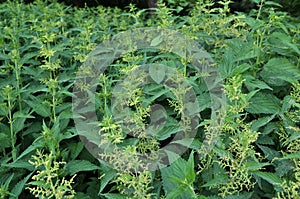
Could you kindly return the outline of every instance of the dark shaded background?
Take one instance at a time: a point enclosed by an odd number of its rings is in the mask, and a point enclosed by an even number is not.
[[[114,7],[125,8],[131,3],[135,4],[138,8],[142,9],[149,8],[153,8],[157,7],[157,0],[58,0],[58,2],[64,3],[68,5],[80,7],[89,6],[87,7],[92,7],[100,5],[108,7]],[[280,3],[281,7],[276,10],[288,12],[291,16],[296,17],[300,17],[300,0],[271,0],[270,2]],[[166,6],[175,9],[181,7],[181,11],[173,14],[183,15],[187,15],[189,11],[194,5],[197,0],[164,0]],[[251,0],[233,0],[230,6],[231,12],[248,12],[252,9],[257,9],[257,5]],[[19,2],[24,1],[22,2],[29,3],[35,1],[33,0],[18,0]],[[216,2],[215,7],[222,6],[217,4],[218,0],[213,0]],[[6,1],[8,0],[0,0],[0,3]]]

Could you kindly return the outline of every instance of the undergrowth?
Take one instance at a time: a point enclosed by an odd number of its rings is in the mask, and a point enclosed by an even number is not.
[[[177,16],[160,1],[158,9],[151,15],[145,10],[139,10],[131,4],[127,13],[118,8],[105,8],[101,6],[93,8],[79,8],[69,7],[55,1],[37,0],[30,4],[25,4],[21,1],[9,1],[0,4],[0,151],[0,198],[105,198],[109,199],[126,198],[196,198],[200,199],[227,198],[300,198],[300,82],[300,42],[300,32],[299,19],[278,10],[279,4],[271,1],[259,0],[253,1],[258,8],[246,13],[230,13],[230,0],[219,1],[217,8],[211,0],[193,1],[193,7],[186,16]],[[74,124],[72,101],[75,77],[78,70],[98,44],[121,32],[143,27],[154,27],[178,31],[201,45],[211,56],[215,63],[210,67],[217,67],[222,77],[226,96],[226,114],[217,135],[208,129],[213,122],[210,117],[210,95],[203,79],[205,75],[193,69],[193,64],[169,52],[147,49],[124,53],[121,58],[115,60],[100,77],[95,102],[100,130],[101,146],[110,146],[111,151],[99,152],[85,149],[85,139],[80,139]],[[184,96],[192,89],[196,94],[198,126],[193,132],[195,139],[183,154],[168,153],[166,157],[170,165],[154,171],[148,169],[148,165],[142,164],[137,157],[142,153],[155,161],[158,150],[177,134],[190,132],[187,127],[191,122],[185,109],[191,110],[196,106],[186,106]],[[183,78],[192,86],[168,88],[160,85],[161,76],[152,74],[155,69],[158,74],[178,74],[177,78],[169,79],[173,84],[184,85]],[[133,72],[143,64],[165,64],[173,70],[153,66],[137,74]],[[130,117],[117,117],[112,113],[123,113],[118,107],[130,106]],[[164,120],[164,127],[145,132],[149,124]],[[150,109],[153,104],[163,105],[166,111],[157,111]],[[203,155],[205,141],[213,144],[212,148]],[[147,85],[142,84],[149,79],[148,72],[154,81]],[[151,113],[159,117],[150,122]],[[79,89],[87,89],[83,81]],[[183,146],[186,140],[177,139]],[[111,106],[114,98],[118,106]],[[100,155],[101,162],[93,157]],[[79,71],[87,74],[92,71]]]

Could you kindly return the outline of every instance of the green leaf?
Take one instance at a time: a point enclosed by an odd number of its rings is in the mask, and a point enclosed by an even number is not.
[[[245,75],[244,77],[246,81],[244,82],[246,86],[250,88],[252,90],[256,88],[263,89],[265,89],[274,90],[264,82],[257,79],[250,75]]]
[[[252,161],[250,162],[246,162],[245,165],[248,170],[252,171],[259,170],[266,166],[271,165],[270,163],[263,163]]]
[[[275,161],[276,165],[275,169],[276,173],[277,174],[281,177],[282,177],[287,174],[291,171],[295,169],[294,164],[292,161],[288,160],[278,160],[280,161]]]
[[[195,150],[199,150],[200,149],[202,144],[198,139],[189,138],[186,138],[178,140],[171,142],[174,143],[179,144],[184,146]]]
[[[171,152],[169,152],[169,162],[174,162],[168,167],[162,168],[161,171],[163,186],[164,189],[167,194],[172,192],[174,189],[174,187],[179,187],[180,185],[179,181],[184,182],[185,180],[186,174],[187,162],[179,156],[178,155]],[[184,189],[184,191],[182,191],[180,196],[176,198],[182,198],[182,199],[186,198],[190,198],[189,190]],[[177,182],[173,181],[176,179]]]
[[[6,55],[7,54],[0,53],[0,60],[7,60],[11,59],[10,56]]]
[[[28,113],[29,111],[28,107],[27,110],[19,111],[18,110],[15,114],[14,112],[13,118],[15,119],[14,122],[14,132],[16,133],[22,130],[25,126],[25,122],[27,118],[36,118],[32,116]]]
[[[114,177],[116,175],[116,171],[110,167],[106,165],[103,163],[101,163],[100,168],[101,166],[101,170],[103,174],[101,174],[100,187],[99,193],[101,193],[107,185]]]
[[[178,128],[180,127],[174,126],[166,126],[156,134],[158,140],[164,140],[168,138],[173,134],[178,133],[176,132],[182,131]]]
[[[212,151],[220,157],[225,158],[229,158],[227,157],[233,158],[231,153],[228,151],[222,148],[220,148],[216,146],[212,149],[214,150]]]
[[[171,191],[172,192],[167,193],[166,199],[171,199],[178,198],[178,196],[179,196],[185,191],[184,188],[185,187],[180,186],[178,187],[177,187]]]
[[[78,156],[82,151],[84,147],[83,143],[81,142],[77,142],[79,143],[69,143],[67,147],[70,152],[70,156],[71,160],[73,160],[78,157]]]
[[[283,113],[289,111],[289,110],[295,103],[295,98],[294,100],[291,96],[287,95],[289,96],[285,96],[282,102],[282,111]]]
[[[80,192],[76,192],[75,198],[73,199],[92,199],[90,196],[84,193]]]
[[[98,170],[100,167],[86,160],[75,160],[68,162],[65,167],[65,170],[69,173],[67,174],[73,175],[81,171],[85,171]]]
[[[268,135],[260,135],[259,137],[255,142],[256,144],[269,145],[275,145],[275,143],[273,139],[273,138]]]
[[[299,55],[300,55],[300,51],[296,44],[292,43],[292,40],[290,36],[284,33],[280,32],[275,32],[270,35],[270,38],[275,38],[277,40],[275,44],[277,46],[281,48],[285,47],[285,46],[289,48],[290,49],[291,49]]]
[[[248,112],[256,114],[274,114],[279,113],[281,109],[280,100],[276,97],[273,95],[259,92],[250,99],[250,103],[248,107],[246,109]]]
[[[276,86],[281,86],[286,85],[281,81],[285,81],[291,83],[296,83],[300,78],[300,69],[298,68],[287,59],[285,58],[274,58],[270,60],[264,65],[262,72],[261,70],[260,76],[268,83],[268,84]]]
[[[51,108],[48,102],[46,101],[44,101],[36,97],[32,96],[30,97],[33,99],[29,100],[24,100],[25,103],[29,105],[28,106],[32,108],[34,111],[35,112],[39,115],[43,117],[49,117],[51,115],[51,111],[50,107]]]
[[[105,194],[101,194],[101,196],[103,196],[107,199],[125,199],[129,198],[125,195],[112,193],[107,193]]]
[[[143,92],[148,95],[150,95],[150,97],[146,99],[143,103],[143,107],[144,105],[145,107],[151,104],[157,99],[167,93],[170,92],[169,90],[164,88],[163,85],[159,84],[150,84],[144,86],[146,87],[143,88]]]
[[[272,1],[265,1],[264,3],[267,5],[274,7],[277,6],[277,7],[281,7],[283,6],[279,3]]]
[[[138,144],[139,140],[138,138],[129,138],[125,140],[117,145],[117,146],[121,148],[125,148],[129,146],[136,146]]]
[[[209,93],[202,93],[201,95],[197,96],[197,100],[199,109],[199,112],[211,107],[211,95],[210,97]]]
[[[27,161],[23,160],[18,160],[18,161],[7,164],[4,164],[2,165],[3,167],[14,168],[26,169],[30,171],[33,171],[34,170],[34,166],[31,164],[26,160]]]
[[[15,161],[15,162],[19,160],[23,157],[36,150],[37,149],[42,147],[42,144],[38,142],[34,142],[34,143],[25,149],[19,156]]]
[[[195,181],[196,175],[194,167],[194,153],[193,150],[190,154],[187,164],[186,169],[186,174],[185,178],[186,178],[189,184],[191,184]]]
[[[229,47],[230,51],[232,51],[232,52],[234,56],[234,62],[242,61],[256,57],[257,57],[259,51],[254,48],[253,47],[252,45],[239,38],[234,38],[236,39],[230,39],[226,40],[226,42]]]
[[[228,180],[228,176],[226,175],[219,175],[217,176],[213,179],[209,181],[203,185],[201,186],[204,187],[213,187],[219,185],[226,184],[227,180]]]
[[[16,184],[13,188],[11,192],[12,195],[13,193],[13,197],[10,197],[10,199],[14,198],[18,198],[20,194],[21,194],[24,189],[24,187],[27,182],[32,175],[34,173],[31,173],[28,175],[23,179]]]
[[[10,184],[15,175],[15,173],[10,173],[12,174],[6,173],[8,174],[1,175],[0,178],[0,186],[3,187],[1,186],[5,187],[9,187]]]
[[[151,106],[150,118],[151,120],[150,126],[157,127],[155,128],[160,127],[162,128],[166,121],[168,116],[165,109],[163,108],[164,107],[158,104],[154,104],[156,105]]]
[[[28,183],[28,185],[32,185],[40,187],[48,187],[45,181],[32,181]]]
[[[257,145],[263,152],[265,156],[268,160],[272,160],[276,157],[280,157],[282,155],[277,151],[275,150],[265,146],[257,144]]]
[[[269,123],[272,119],[273,120],[276,115],[274,113],[273,115],[264,117],[261,117],[256,120],[253,120],[252,124],[251,125],[251,130],[256,131],[258,131],[260,127],[262,127]]]
[[[273,185],[278,185],[282,183],[282,180],[281,179],[277,174],[268,172],[267,172],[256,171],[252,173],[260,177],[268,182]]]
[[[3,149],[11,146],[10,142],[11,140],[11,136],[10,138],[8,131],[9,133],[9,128],[3,124],[1,122],[0,125],[0,149]]]
[[[172,164],[180,159],[183,161],[186,161],[184,160],[179,156],[181,155],[177,155],[179,154],[172,152],[174,151],[165,150],[165,154],[166,153],[170,164],[172,165]]]
[[[166,73],[166,67],[164,65],[160,64],[151,64],[149,67],[149,73],[152,79],[158,84],[160,84],[162,82],[165,77]]]
[[[159,45],[163,40],[163,37],[160,35],[159,35],[153,39],[150,44],[151,48],[152,47]]]
[[[244,73],[251,68],[253,67],[251,65],[247,63],[243,63],[243,64],[236,66],[236,68],[234,68],[233,73],[233,75],[238,75]]]
[[[244,192],[236,194],[229,196],[227,196],[226,199],[252,199],[253,193],[255,192]]]
[[[296,153],[292,153],[284,156],[285,157],[280,158],[276,158],[276,159],[281,160],[296,159],[300,159],[300,152],[294,152]]]

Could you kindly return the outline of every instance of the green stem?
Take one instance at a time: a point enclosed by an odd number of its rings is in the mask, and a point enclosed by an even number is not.
[[[9,93],[7,97],[8,103],[8,110],[9,108],[8,117],[9,122],[8,120],[8,122],[10,126],[11,143],[12,148],[12,152],[13,160],[16,160],[16,156],[15,141],[15,135],[13,129],[13,119],[11,109],[12,111],[11,99],[11,97]]]
[[[17,63],[15,61],[15,72],[17,84],[16,87],[17,85],[16,90],[17,88],[18,103],[19,109],[22,113],[22,105],[21,101],[22,103],[20,91],[20,87],[22,87],[21,82],[19,71],[19,68]]]
[[[55,99],[56,93],[56,88],[52,88],[52,109],[53,119],[53,123],[57,122],[56,121],[56,97]]]
[[[258,13],[256,17],[256,20],[258,20],[261,14],[262,9],[264,1],[265,0],[261,0],[260,3]]]

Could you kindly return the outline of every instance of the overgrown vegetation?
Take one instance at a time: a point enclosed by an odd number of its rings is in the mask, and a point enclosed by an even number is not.
[[[253,1],[258,9],[254,9],[247,13],[230,13],[228,0],[219,1],[220,7],[214,7],[213,2],[208,0],[197,0],[188,14],[180,17],[172,14],[173,10],[160,2],[155,14],[149,17],[147,11],[137,9],[131,5],[128,12],[117,8],[72,8],[56,2],[38,0],[28,5],[14,0],[0,4],[0,161],[0,198],[105,198],[109,199],[130,198],[196,198],[200,199],[229,198],[300,198],[300,58],[300,20],[281,11],[278,3],[262,0]],[[122,149],[122,153],[102,153],[102,158],[115,167],[97,159],[84,146],[75,127],[72,106],[74,83],[77,71],[98,44],[121,32],[143,27],[155,27],[178,31],[199,43],[211,56],[222,77],[226,96],[226,113],[218,135],[210,134],[209,125],[214,122],[211,118],[210,98],[207,86],[203,80],[205,75],[193,70],[193,64],[169,52],[147,49],[143,49],[126,53],[112,63],[99,79],[95,105],[99,122],[101,141],[102,146],[109,143]],[[162,77],[151,74],[153,70],[163,73],[161,67],[148,69],[138,75],[133,72],[142,64],[163,64],[173,69],[192,86],[198,103],[199,121],[193,142],[181,157],[173,153],[166,154],[171,165],[155,171],[134,167],[140,164],[135,154],[147,154],[154,158],[157,150],[167,143],[189,123],[185,116],[184,94],[188,92],[188,87],[167,89],[159,84]],[[164,128],[148,133],[142,131],[149,123],[150,106],[154,103],[165,107],[165,112],[156,112],[165,123]],[[129,105],[132,118],[114,118],[119,110],[111,105],[114,96],[117,104]],[[203,155],[203,140],[209,137],[215,142],[213,148]],[[122,129],[124,121],[135,125],[136,129]],[[148,78],[147,71],[154,81],[146,86],[140,86]],[[127,97],[113,91],[116,87],[126,90]],[[184,139],[177,142],[184,145]]]

